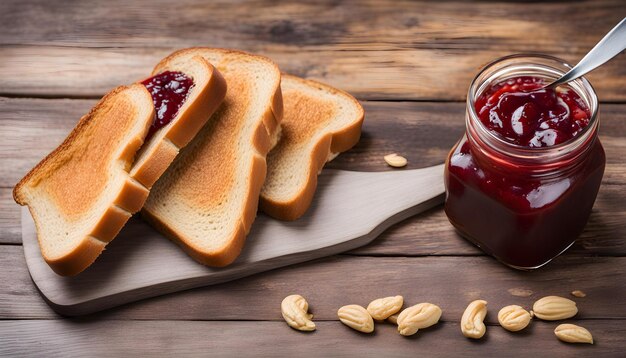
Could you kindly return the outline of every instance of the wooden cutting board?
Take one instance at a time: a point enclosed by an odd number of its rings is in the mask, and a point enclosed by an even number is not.
[[[26,260],[32,279],[47,302],[60,314],[73,316],[91,313],[142,299],[202,286],[224,282],[272,269],[340,253],[368,244],[391,225],[437,205],[443,201],[443,165],[423,169],[380,172],[372,173],[335,170],[324,170],[320,176],[316,196],[306,215],[294,222],[282,222],[259,214],[248,237],[243,252],[233,264],[225,268],[206,267],[194,261],[175,245],[138,218],[131,219],[116,239],[112,241],[92,266],[76,277],[61,277],[54,273],[44,261],[39,250],[34,223],[27,209],[22,209],[22,235]]]

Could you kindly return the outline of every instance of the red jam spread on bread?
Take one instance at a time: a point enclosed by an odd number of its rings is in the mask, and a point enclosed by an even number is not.
[[[560,87],[556,89],[540,89],[546,84],[541,78],[529,76],[522,76],[509,79],[492,86],[482,93],[475,102],[475,109],[481,121],[487,128],[507,141],[517,145],[528,147],[547,147],[562,143],[576,136],[589,124],[590,116],[589,108],[575,91],[565,87]]]
[[[141,83],[148,89],[152,97],[155,108],[155,118],[150,128],[146,139],[150,138],[154,133],[172,121],[187,98],[190,91],[194,84],[193,79],[180,72],[166,71],[145,80]]]

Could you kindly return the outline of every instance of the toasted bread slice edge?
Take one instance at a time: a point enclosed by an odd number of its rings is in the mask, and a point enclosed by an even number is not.
[[[181,249],[197,262],[204,265],[212,267],[225,267],[234,261],[239,255],[245,243],[246,235],[242,221],[237,227],[232,238],[227,244],[220,248],[209,252],[199,249],[192,245],[186,244],[192,240],[187,239],[180,233],[146,209],[141,211],[142,218],[146,221],[171,241],[178,245]]]
[[[169,126],[161,129],[162,133],[157,132],[149,141],[158,140],[155,144],[145,149],[150,151],[141,155],[134,164],[130,172],[131,177],[135,179],[148,188],[152,187],[173,161],[181,149],[189,143],[206,123],[222,102],[226,93],[226,82],[217,69],[200,56],[196,56],[186,63],[160,62],[154,70],[152,76],[165,71],[179,71],[194,78],[194,86],[189,96]],[[206,74],[206,78],[202,77]]]
[[[194,76],[194,87],[191,93],[173,120],[171,125],[163,129],[166,130],[147,156],[145,160],[140,163],[135,163],[129,172],[129,177],[114,204],[106,212],[97,224],[89,238],[92,244],[82,257],[82,263],[72,262],[80,255],[74,254],[68,256],[67,260],[57,260],[54,268],[65,267],[58,271],[65,275],[73,275],[79,273],[92,264],[105,247],[119,232],[132,215],[140,210],[149,194],[149,189],[165,171],[178,154],[181,148],[188,144],[220,105],[226,94],[226,82],[219,72],[209,63],[205,59],[198,56],[192,59],[199,66],[203,67],[208,76],[198,81],[199,76]],[[164,71],[179,71],[189,75],[185,64],[173,64],[161,62],[153,72],[153,76]],[[94,248],[99,247],[93,239],[104,243],[99,252]],[[72,269],[66,269],[69,264]]]
[[[280,84],[280,71],[273,61],[265,57],[236,50],[207,48],[191,48],[178,51],[167,57],[164,61],[186,52],[201,52],[207,50],[254,57],[262,60],[275,68],[276,73],[278,74],[273,95],[254,132],[252,142],[257,154],[254,158],[251,168],[249,190],[243,205],[244,209],[239,220],[239,225],[235,229],[233,235],[223,246],[218,249],[210,251],[197,247],[181,233],[177,232],[148,208],[144,207],[142,211],[142,217],[170,239],[175,242],[194,259],[204,265],[220,267],[230,264],[238,257],[243,247],[247,235],[256,216],[260,191],[265,178],[267,167],[265,157],[273,145],[283,114],[282,94]]]
[[[347,125],[335,131],[330,131],[321,137],[314,146],[309,157],[309,175],[308,179],[295,196],[286,201],[281,201],[265,196],[261,193],[259,206],[262,211],[270,216],[280,220],[291,221],[298,219],[307,211],[311,204],[317,187],[317,177],[323,166],[337,154],[348,150],[358,143],[361,133],[361,129],[364,118],[364,111],[361,105],[353,96],[346,92],[313,80],[304,79],[291,75],[283,73],[282,77],[297,82],[305,86],[316,86],[342,97],[352,103],[357,110],[358,116]]]
[[[73,249],[62,256],[54,258],[49,257],[42,251],[43,258],[56,273],[63,276],[70,276],[78,274],[92,264],[101,253],[106,245],[121,229],[132,214],[127,210],[137,209],[145,202],[148,192],[147,188],[127,177],[119,193],[94,226],[89,232]],[[72,143],[97,111],[110,99],[121,92],[127,90],[139,91],[142,95],[147,108],[149,104],[152,111],[147,111],[145,117],[136,119],[141,125],[138,132],[132,134],[124,147],[120,148],[117,160],[123,162],[126,168],[130,167],[135,154],[141,146],[154,117],[154,110],[151,96],[144,86],[139,84],[134,84],[129,86],[119,86],[107,94],[92,108],[88,114],[82,117],[64,141],[29,172],[16,186],[13,193],[16,202],[21,205],[28,205],[27,199],[24,192],[38,171],[43,170],[49,162],[63,151],[68,150]],[[38,240],[41,240],[39,226],[36,214],[29,205],[29,210],[34,219],[38,234]]]

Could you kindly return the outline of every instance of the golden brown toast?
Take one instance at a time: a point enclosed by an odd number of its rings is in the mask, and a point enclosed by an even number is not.
[[[46,157],[17,184],[14,190],[14,198],[19,204],[28,206],[35,222],[42,256],[55,272],[61,275],[75,275],[91,265],[110,241],[115,237],[132,214],[141,209],[149,193],[149,189],[172,161],[181,147],[185,145],[205,123],[224,97],[226,90],[224,79],[205,59],[197,57],[185,62],[166,64],[159,70],[180,71],[193,78],[194,84],[186,99],[171,122],[159,130],[144,145],[144,140],[154,118],[155,110],[151,95],[141,83],[119,87],[103,97],[89,113],[83,117],[62,144]]]
[[[231,50],[204,48],[196,48],[178,51],[164,61],[176,61],[199,55],[211,62],[222,74],[226,80],[228,88],[225,100],[209,122],[181,153],[155,185],[142,211],[144,218],[182,247],[188,254],[201,263],[212,266],[224,266],[230,264],[239,254],[256,215],[259,195],[266,173],[266,155],[275,142],[279,123],[282,117],[282,101],[280,89],[280,72],[275,64],[267,58]]]
[[[141,149],[130,173],[133,178],[150,188],[164,172],[178,154],[178,152],[190,142],[220,105],[226,94],[226,81],[210,62],[199,56],[180,61],[163,60],[153,71],[151,76],[167,71],[175,71],[184,73],[194,79],[194,86],[174,119],[167,126],[156,132],[150,140]]]
[[[268,168],[267,176],[261,192],[260,207],[262,211],[273,217],[284,220],[295,220],[304,214],[310,205],[317,186],[317,177],[326,162],[332,160],[337,154],[348,150],[358,142],[364,117],[363,109],[357,100],[347,93],[318,82],[283,74],[281,84],[285,113],[281,126],[281,139],[267,156]]]

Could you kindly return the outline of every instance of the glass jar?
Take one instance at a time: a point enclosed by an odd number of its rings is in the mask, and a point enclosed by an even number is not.
[[[445,211],[451,223],[466,238],[505,264],[520,269],[533,269],[542,266],[571,246],[586,224],[599,189],[605,166],[605,154],[598,137],[598,104],[596,94],[587,80],[583,78],[567,84],[586,104],[591,114],[589,124],[573,138],[563,143],[548,147],[531,148],[510,143],[486,128],[476,114],[475,101],[491,85],[519,76],[535,76],[550,82],[569,70],[570,66],[558,58],[540,55],[512,55],[497,60],[486,66],[471,83],[468,93],[466,115],[466,133],[452,149],[446,161],[445,176],[446,196]]]

